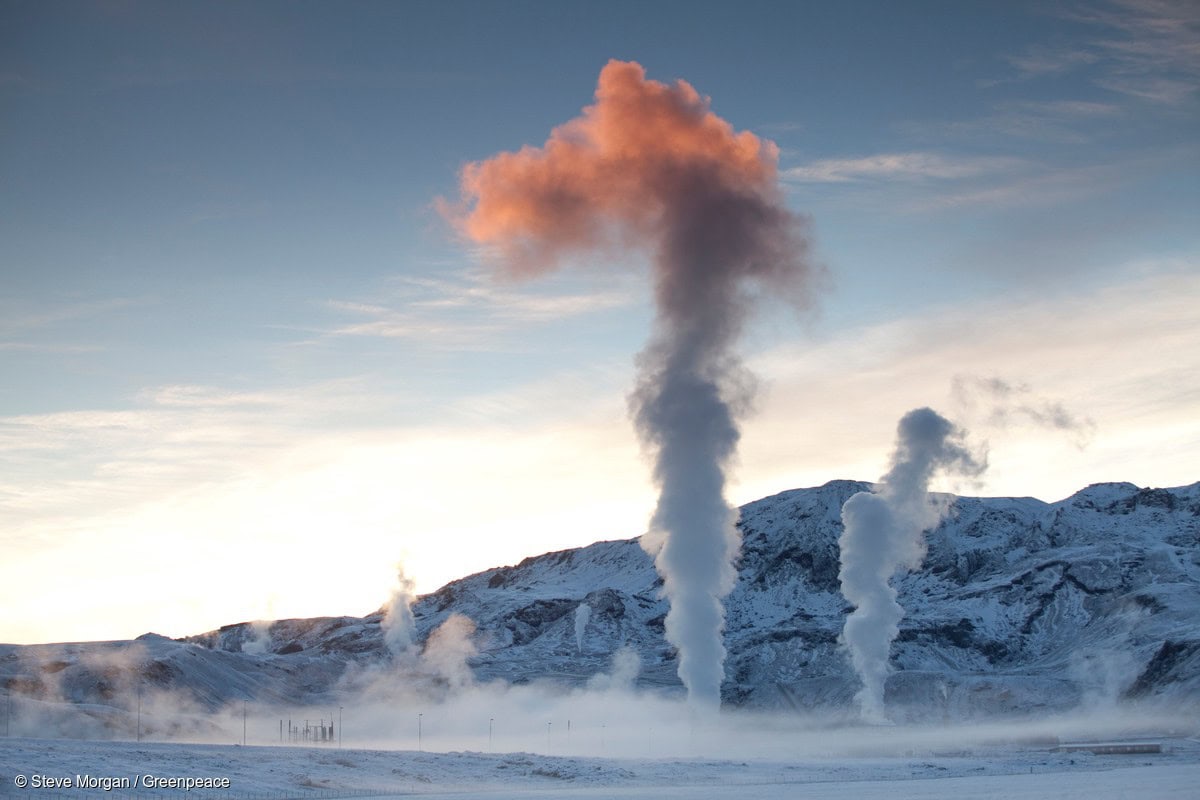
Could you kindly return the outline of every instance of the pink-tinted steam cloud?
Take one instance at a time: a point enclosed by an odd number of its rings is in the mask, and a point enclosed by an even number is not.
[[[649,251],[654,269],[657,316],[652,340],[638,359],[639,379],[630,401],[639,436],[655,456],[654,477],[662,492],[644,544],[655,557],[671,607],[665,623],[667,639],[679,649],[679,674],[697,708],[714,709],[719,705],[724,658],[722,601],[735,581],[733,562],[740,548],[735,513],[724,497],[726,471],[738,441],[737,417],[745,410],[750,392],[734,345],[757,300],[766,295],[803,307],[810,301],[816,271],[808,263],[802,220],[785,206],[777,179],[778,148],[748,132],[735,132],[688,83],[648,81],[640,64],[613,60],[602,69],[593,103],[578,117],[554,129],[543,147],[527,147],[463,167],[459,205],[442,204],[442,210],[466,239],[483,246],[503,275],[519,278],[533,277],[559,266],[569,255],[590,252]]]

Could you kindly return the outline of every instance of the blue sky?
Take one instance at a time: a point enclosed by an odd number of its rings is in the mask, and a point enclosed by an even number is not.
[[[462,164],[542,141],[590,101],[599,69],[611,58],[639,61],[653,80],[688,80],[731,125],[777,142],[788,205],[809,217],[811,239],[830,281],[813,313],[767,309],[742,348],[762,387],[744,433],[734,501],[837,478],[873,479],[883,472],[897,418],[914,405],[933,404],[991,447],[991,471],[970,491],[1058,498],[1099,479],[1172,486],[1197,480],[1193,454],[1200,443],[1200,240],[1197,234],[1200,14],[1190,2],[638,3],[141,3],[0,2],[0,375],[0,609],[0,641],[187,634],[248,618],[367,612],[385,601],[399,560],[425,592],[456,576],[540,552],[641,533],[654,498],[625,409],[634,363],[653,318],[642,254],[528,284],[498,284],[432,208],[436,197],[455,198]],[[1067,430],[1038,426],[1032,409],[1065,408],[1079,424]],[[1010,386],[1008,414],[982,388],[988,378]],[[319,598],[302,588],[321,580],[331,588]],[[230,587],[214,598],[207,575]]]

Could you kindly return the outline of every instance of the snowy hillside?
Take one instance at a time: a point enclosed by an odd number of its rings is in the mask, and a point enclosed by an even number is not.
[[[1017,712],[1054,711],[1126,699],[1164,698],[1196,705],[1200,700],[1200,484],[1172,489],[1141,489],[1130,484],[1102,484],[1051,505],[1031,498],[944,497],[947,515],[930,536],[924,568],[897,581],[906,616],[891,654],[895,671],[886,685],[887,712],[895,721],[961,719]],[[383,645],[380,610],[363,618],[327,618],[236,624],[176,642],[149,634],[134,642],[0,647],[0,678],[19,703],[35,704],[47,714],[67,703],[85,712],[85,725],[102,731],[117,715],[128,721],[135,693],[183,695],[196,716],[189,724],[203,728],[203,714],[238,701],[335,707],[355,685],[355,678],[393,658]],[[623,540],[538,556],[457,580],[418,600],[413,609],[420,643],[452,614],[466,615],[477,625],[469,664],[475,681],[521,685],[544,680],[578,688],[602,674],[668,695],[681,693],[672,650],[663,638],[664,602],[653,565],[636,540]],[[842,502],[869,484],[837,480],[819,488],[789,491],[748,504],[740,510],[744,542],[737,586],[727,601],[725,704],[842,713],[858,686],[837,639],[848,609],[839,592],[837,543]]]

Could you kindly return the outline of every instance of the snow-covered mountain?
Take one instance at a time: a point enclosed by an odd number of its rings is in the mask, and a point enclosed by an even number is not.
[[[886,699],[892,718],[938,719],[1068,708],[1094,700],[1153,698],[1200,704],[1200,484],[1170,489],[1145,489],[1124,483],[1093,486],[1052,505],[1032,498],[941,497],[947,513],[930,535],[923,569],[898,578],[899,601],[907,611],[894,646]],[[667,608],[653,564],[635,538],[540,555],[454,581],[415,602],[416,640],[422,642],[453,613],[474,620],[476,654],[469,661],[476,681],[519,683],[547,680],[578,686],[610,668],[615,654],[624,647],[640,657],[639,686],[681,694],[673,651],[662,635]],[[355,669],[388,662],[381,630],[382,610],[366,616],[283,620],[265,626],[240,623],[177,641],[149,634],[133,642],[0,647],[0,679],[14,695],[33,701],[84,704],[98,720],[114,708],[128,709],[135,684],[185,695],[198,711],[245,699],[276,703],[336,703]],[[859,686],[838,639],[848,608],[839,592],[837,543],[842,503],[870,484],[838,480],[817,488],[789,491],[743,506],[740,524],[744,538],[737,585],[727,601],[725,704],[810,709],[844,709]]]

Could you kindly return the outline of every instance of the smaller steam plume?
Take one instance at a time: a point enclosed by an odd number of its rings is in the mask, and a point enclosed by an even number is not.
[[[965,445],[965,432],[931,409],[922,407],[906,413],[898,425],[896,449],[892,457],[890,469],[874,492],[859,492],[848,499],[842,507],[843,533],[839,541],[841,567],[839,577],[845,599],[856,608],[846,619],[842,638],[863,686],[856,697],[865,720],[884,722],[884,684],[887,676],[890,647],[905,611],[897,601],[897,592],[890,582],[896,571],[918,569],[925,554],[925,531],[937,524],[942,510],[929,500],[928,485],[935,473],[968,477],[981,475],[986,466],[984,459],[973,454]]]
[[[245,653],[259,655],[267,654],[271,651],[272,641],[270,630],[272,622],[260,620],[249,623],[249,638],[243,642],[241,649]]]
[[[577,607],[575,614],[575,635],[577,647],[577,652],[582,653],[583,639],[586,627],[590,619],[590,607],[585,601]]]
[[[626,645],[618,648],[613,654],[609,673],[597,673],[588,680],[587,687],[589,691],[598,691],[602,692],[615,691],[633,692],[639,674],[641,670],[641,660],[636,650]]]
[[[473,684],[474,677],[467,661],[478,652],[473,639],[476,629],[475,621],[459,613],[452,614],[438,627],[430,633],[422,648],[418,652],[416,623],[412,607],[416,599],[413,580],[406,575],[402,564],[397,564],[397,583],[386,606],[384,617],[381,623],[385,645],[409,678],[423,677],[451,690],[457,690]]]
[[[415,639],[415,620],[412,610],[412,606],[416,599],[413,580],[407,577],[402,564],[397,564],[397,585],[393,590],[385,611],[384,617],[381,623],[386,647],[394,656],[399,658],[412,656]]]
[[[476,625],[468,616],[454,612],[436,629],[428,637],[421,658],[422,666],[436,678],[444,682],[450,690],[457,691],[471,685],[475,678],[467,661],[478,652],[472,637],[476,631]]]

